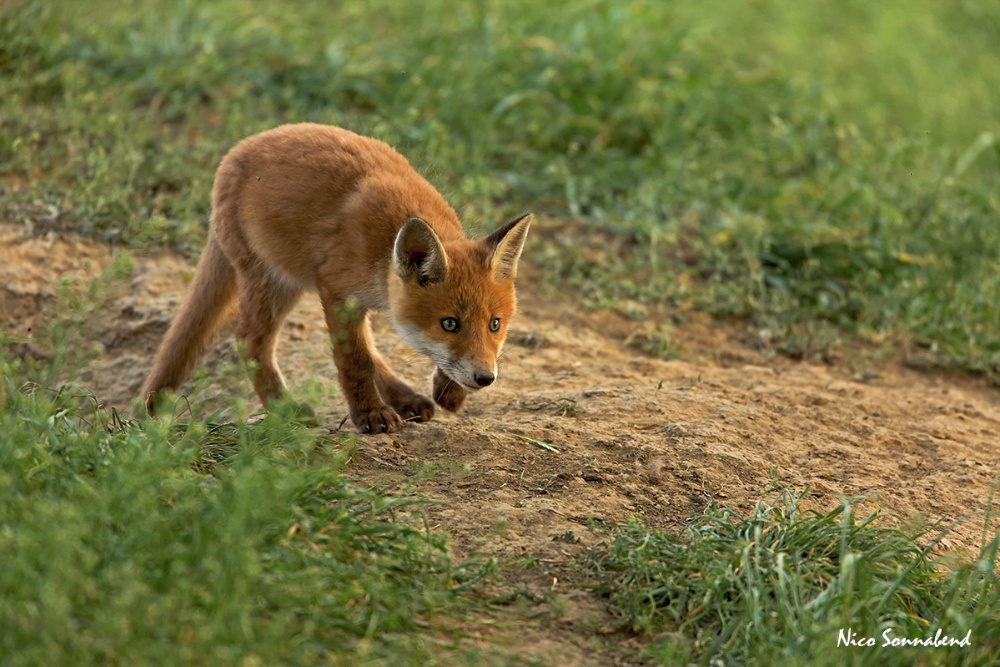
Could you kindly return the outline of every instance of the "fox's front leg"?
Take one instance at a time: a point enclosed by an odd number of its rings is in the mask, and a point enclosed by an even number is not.
[[[394,374],[377,352],[372,352],[376,366],[376,385],[381,396],[404,421],[426,422],[433,418],[435,410],[433,402],[428,398],[419,394]]]
[[[340,385],[349,408],[350,417],[359,433],[378,433],[394,431],[402,421],[393,408],[385,404],[379,394],[376,384],[377,363],[373,353],[370,330],[366,312],[337,301],[322,298],[326,318],[332,341],[334,360],[338,370]]]
[[[439,368],[436,368],[433,377],[433,388],[432,395],[435,402],[443,408],[451,412],[455,412],[460,408],[464,401],[467,394],[467,390],[442,372]]]

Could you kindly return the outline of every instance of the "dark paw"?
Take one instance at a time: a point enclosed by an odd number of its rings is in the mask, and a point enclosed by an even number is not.
[[[449,378],[439,370],[435,370],[433,378],[433,395],[434,401],[444,409],[451,412],[455,412],[460,408],[464,401],[468,391],[460,385]]]
[[[419,422],[420,423],[430,421],[433,417],[435,412],[434,403],[428,398],[419,394],[413,393],[392,403],[392,406],[401,418],[405,421]]]
[[[376,409],[359,412],[351,416],[353,422],[359,434],[369,434],[388,433],[397,430],[401,422],[399,415],[391,408],[386,405]]]

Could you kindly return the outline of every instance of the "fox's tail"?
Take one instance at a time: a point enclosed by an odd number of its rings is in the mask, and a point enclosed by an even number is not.
[[[140,394],[150,414],[155,412],[157,400],[163,390],[176,390],[186,379],[192,369],[215,339],[220,330],[233,315],[237,290],[236,272],[220,246],[213,230],[198,263],[191,287],[184,303],[172,321],[156,355],[153,367],[143,386]]]

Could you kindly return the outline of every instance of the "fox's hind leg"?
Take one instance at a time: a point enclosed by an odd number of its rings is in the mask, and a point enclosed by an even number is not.
[[[199,261],[192,285],[182,307],[173,319],[157,353],[154,365],[141,390],[141,395],[151,415],[155,412],[164,390],[177,391],[188,376],[191,370],[215,340],[221,329],[234,312],[237,293],[236,272],[226,257],[213,231]]]
[[[284,392],[285,382],[275,358],[275,350],[278,333],[288,313],[298,300],[302,290],[274,276],[253,274],[240,270],[239,275],[240,303],[240,317],[235,336],[245,345],[245,357],[256,365],[253,371],[253,383],[256,392],[265,406]]]

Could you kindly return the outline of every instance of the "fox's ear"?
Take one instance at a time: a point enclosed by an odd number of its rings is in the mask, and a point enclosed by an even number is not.
[[[417,217],[411,217],[405,221],[398,233],[394,245],[394,270],[405,281],[415,281],[422,285],[444,282],[448,267],[447,255],[439,238],[427,222]]]
[[[502,227],[484,239],[484,243],[492,250],[491,264],[495,281],[512,280],[516,277],[518,263],[527,235],[533,214],[525,213]]]

